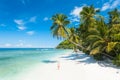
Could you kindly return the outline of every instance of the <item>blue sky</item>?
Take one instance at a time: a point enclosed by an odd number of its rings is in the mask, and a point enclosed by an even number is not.
[[[62,13],[66,14],[71,21],[75,25],[77,26],[79,21],[79,13],[85,5],[89,5],[88,6],[92,4],[96,7],[94,8],[98,8],[101,10],[101,14],[107,17],[107,12],[115,8],[120,8],[120,0],[0,0],[0,47],[40,47],[44,48],[49,47],[54,47],[58,45],[62,40],[58,40],[52,36],[50,29],[51,24],[52,26],[52,21],[50,20],[51,16],[55,14],[56,13]]]

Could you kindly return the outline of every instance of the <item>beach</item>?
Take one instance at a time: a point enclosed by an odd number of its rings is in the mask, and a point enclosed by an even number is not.
[[[120,0],[1,0],[0,5],[0,45],[0,80],[120,80]]]
[[[95,61],[93,58],[81,52],[80,51],[77,57],[76,54],[71,52],[72,53],[63,54],[65,55],[60,55],[51,59],[52,60],[46,63],[41,67],[41,65],[37,65],[33,68],[31,68],[31,70],[24,74],[18,75],[15,80],[119,80],[120,78],[120,69],[116,67],[113,65],[108,64],[104,64],[104,62]],[[55,61],[58,61],[59,59],[59,63],[60,67],[58,70],[58,62]]]

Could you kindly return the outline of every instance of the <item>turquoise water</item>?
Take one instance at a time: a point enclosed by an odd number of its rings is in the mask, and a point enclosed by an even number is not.
[[[50,49],[45,48],[47,49],[33,48],[20,48],[22,49],[15,48],[13,49],[3,48],[1,49],[0,50],[0,80],[5,80],[4,78],[8,77],[6,78],[8,78],[15,75],[20,73],[25,72],[26,69],[39,63],[40,64],[42,65],[44,60],[49,60],[54,57],[60,55],[67,53],[65,52],[70,52],[71,50],[54,49],[52,49],[48,48]]]

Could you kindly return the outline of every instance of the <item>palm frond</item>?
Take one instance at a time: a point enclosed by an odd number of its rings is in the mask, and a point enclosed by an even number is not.
[[[100,49],[101,48],[98,47],[94,48],[92,51],[91,49],[90,55],[94,55],[100,53]]]
[[[104,39],[97,35],[89,35],[86,39],[90,40],[93,39],[97,39],[95,38],[102,40]]]
[[[113,50],[116,45],[118,42],[109,42],[106,48],[106,50],[108,53]]]
[[[92,48],[94,48],[98,46],[102,45],[106,42],[103,40],[97,40],[97,41],[93,43]]]

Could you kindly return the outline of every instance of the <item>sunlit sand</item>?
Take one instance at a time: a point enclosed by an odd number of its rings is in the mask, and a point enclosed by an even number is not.
[[[59,64],[60,66],[58,70],[58,62],[51,62],[45,63],[41,68],[41,65],[38,65],[33,68],[29,71],[27,72],[29,73],[22,74],[18,76],[17,76],[16,80],[119,80],[120,78],[120,72],[119,68],[117,68],[114,66],[110,64],[104,64],[104,62],[98,62],[93,59],[90,57],[86,55],[81,52],[80,52],[78,56],[77,57],[75,53],[63,55],[52,59],[51,61],[58,61],[59,59]]]

